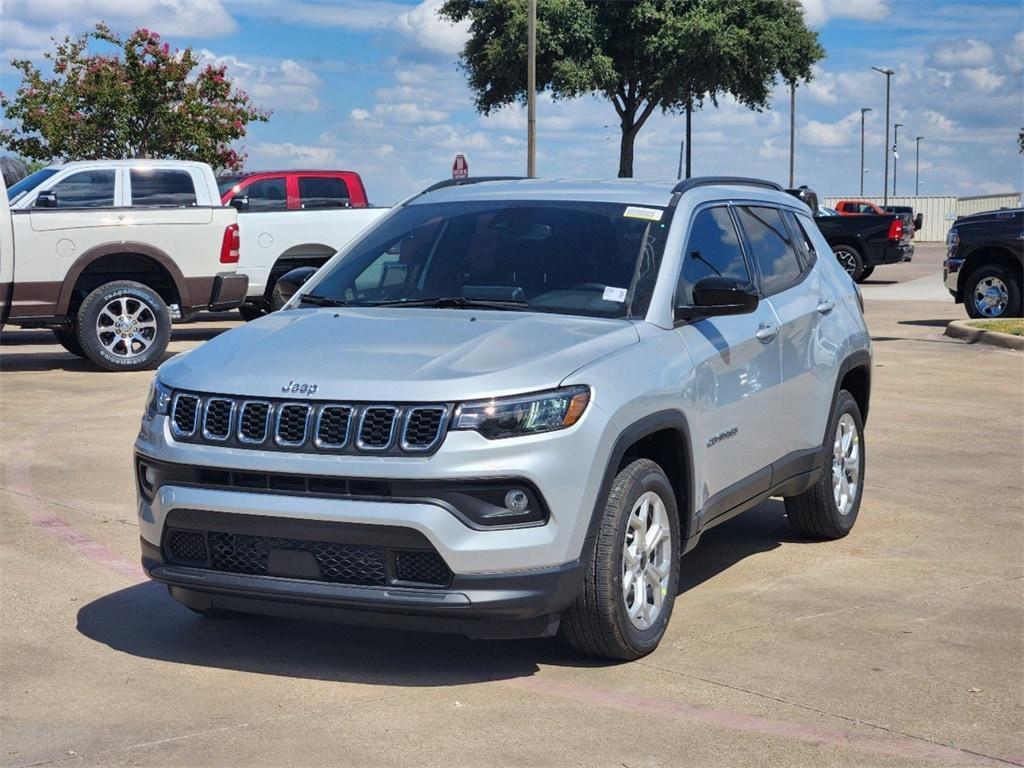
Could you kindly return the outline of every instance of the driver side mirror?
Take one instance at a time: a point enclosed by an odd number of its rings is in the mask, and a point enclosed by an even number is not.
[[[675,319],[682,320],[703,317],[748,314],[754,312],[760,302],[755,288],[748,283],[730,277],[710,276],[700,280],[693,286],[693,305],[680,305],[675,307]]]
[[[228,204],[239,212],[244,212],[250,210],[250,201],[247,195],[234,196]]]
[[[44,208],[56,208],[58,205],[57,193],[52,190],[46,190],[38,193],[34,205],[35,207]]]

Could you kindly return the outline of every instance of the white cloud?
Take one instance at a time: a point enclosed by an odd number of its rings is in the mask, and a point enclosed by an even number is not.
[[[816,120],[808,120],[801,130],[802,143],[816,147],[838,147],[850,145],[857,133],[855,128],[859,128],[860,111],[847,115],[837,122],[829,123]]]
[[[438,110],[424,108],[414,103],[408,102],[404,103],[386,103],[374,105],[373,115],[384,120],[406,125],[429,123],[437,123],[444,120],[449,116],[446,112]]]
[[[992,48],[988,43],[975,39],[968,38],[959,40],[943,41],[935,44],[927,61],[928,65],[937,69],[948,71],[986,67],[993,62],[994,56]]]
[[[833,18],[844,18],[865,21],[879,21],[890,15],[891,11],[888,0],[800,0],[804,10],[806,22],[813,27],[821,27]]]
[[[359,108],[351,109],[350,115],[351,119],[360,122],[368,120],[370,117],[370,112],[364,109]]]
[[[256,104],[272,109],[305,112],[318,111],[321,105],[318,94],[321,84],[320,78],[308,68],[291,59],[256,63],[244,61],[233,55],[218,55],[204,48],[197,53],[200,62],[227,66],[227,74],[234,79],[238,87],[248,92]]]
[[[337,153],[334,148],[318,146],[300,145],[290,142],[259,142],[247,148],[249,152],[249,166],[256,168],[263,164],[271,164],[294,165],[303,165],[315,167],[331,166],[335,163]]]
[[[436,11],[442,6],[442,0],[424,0],[412,9],[398,15],[391,23],[390,27],[397,32],[426,50],[440,54],[457,55],[465,44],[470,23],[466,21],[454,25],[438,16]]]

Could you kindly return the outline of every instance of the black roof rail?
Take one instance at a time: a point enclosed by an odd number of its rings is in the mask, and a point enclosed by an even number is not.
[[[481,176],[479,177],[468,177],[461,179],[446,179],[438,182],[424,189],[420,194],[424,194],[449,187],[485,182],[502,181],[511,181],[524,180],[530,177],[516,176]]]
[[[687,179],[679,182],[673,189],[673,194],[682,194],[695,188],[704,186],[719,185],[752,186],[766,188],[778,191],[783,191],[783,187],[775,182],[755,178],[724,176],[706,176]]]

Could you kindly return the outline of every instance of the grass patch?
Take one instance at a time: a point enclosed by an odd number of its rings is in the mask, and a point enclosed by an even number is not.
[[[1016,319],[980,320],[970,322],[969,325],[975,327],[988,331],[992,331],[1017,336],[1024,336],[1024,318]]]

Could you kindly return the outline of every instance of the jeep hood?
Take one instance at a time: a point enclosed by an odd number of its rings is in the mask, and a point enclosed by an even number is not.
[[[486,310],[401,308],[318,308],[278,312],[227,332],[161,366],[159,379],[170,387],[205,392],[260,397],[304,397],[283,392],[288,383],[317,385],[313,398],[367,401],[455,401],[553,388],[576,369],[638,341],[638,333],[632,322],[573,316]]]

